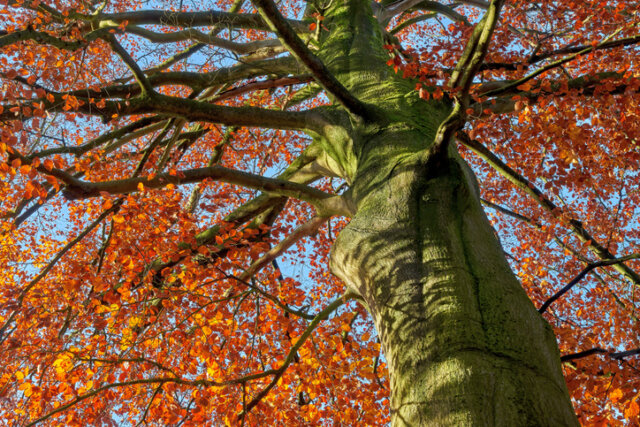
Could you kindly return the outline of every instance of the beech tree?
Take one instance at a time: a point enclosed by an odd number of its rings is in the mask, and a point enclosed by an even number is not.
[[[372,0],[217,0],[212,2],[12,0],[1,6],[0,211],[0,415],[10,425],[480,425],[634,425],[640,422],[639,328],[636,308],[640,281],[639,174],[640,3],[623,1]]]

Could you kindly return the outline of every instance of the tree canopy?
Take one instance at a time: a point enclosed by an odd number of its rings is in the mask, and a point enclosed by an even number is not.
[[[564,374],[579,422],[588,425],[633,425],[640,422],[640,327],[637,311],[640,281],[640,69],[640,3],[627,1],[420,0],[374,1],[348,26],[333,16],[343,0],[157,1],[10,0],[0,7],[0,81],[0,400],[0,415],[11,425],[221,425],[384,425],[390,421],[386,360],[366,303],[330,271],[329,258],[335,239],[357,211],[351,196],[357,169],[358,143],[343,135],[345,129],[372,129],[376,121],[394,123],[393,111],[406,104],[439,122],[429,154],[457,150],[478,176],[480,197],[511,266],[534,305],[555,330]],[[357,77],[372,74],[389,76],[382,84],[363,89]],[[371,69],[341,53],[346,45],[356,58],[365,58]],[[391,89],[404,91],[403,99],[390,98]]]

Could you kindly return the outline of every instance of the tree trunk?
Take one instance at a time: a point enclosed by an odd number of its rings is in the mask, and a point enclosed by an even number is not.
[[[363,297],[374,320],[388,364],[391,386],[391,406],[393,425],[429,426],[494,425],[514,426],[527,425],[562,426],[578,425],[561,371],[559,353],[552,329],[536,310],[507,264],[500,245],[480,205],[474,176],[466,164],[451,150],[449,162],[433,172],[411,155],[392,156],[389,149],[398,135],[376,145],[386,155],[375,155],[375,147],[364,154],[376,160],[359,170],[353,185],[357,214],[339,236],[332,253],[332,271]],[[383,176],[376,176],[376,171],[386,171]]]
[[[372,12],[370,0],[331,1],[325,16],[320,55],[333,74],[359,99],[376,111],[378,119],[375,123],[346,119],[334,120],[322,137],[325,149],[351,184],[351,195],[357,211],[349,225],[341,232],[332,251],[331,270],[364,299],[378,331],[389,370],[391,386],[391,406],[393,425],[427,426],[504,425],[574,426],[578,425],[561,370],[559,352],[552,329],[536,310],[509,267],[501,247],[481,207],[475,177],[451,144],[447,158],[436,167],[425,158],[439,125],[451,111],[446,101],[421,101],[415,92],[415,83],[400,78],[387,66],[382,34]]]

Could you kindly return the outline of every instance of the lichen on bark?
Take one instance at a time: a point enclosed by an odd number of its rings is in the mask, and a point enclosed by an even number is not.
[[[450,144],[444,161],[430,163],[427,154],[441,122],[449,115],[451,107],[446,100],[420,101],[414,91],[414,84],[400,78],[385,64],[382,37],[369,22],[374,19],[369,2],[362,0],[335,2],[325,13],[329,35],[322,39],[320,54],[329,68],[352,93],[378,113],[373,119],[352,117],[341,124],[342,134],[334,130],[323,137],[327,151],[347,174],[356,211],[349,225],[341,232],[332,251],[331,270],[362,297],[376,325],[387,361],[391,383],[391,406],[393,425],[550,425],[578,425],[561,371],[559,354],[553,331],[533,306],[506,261],[500,245],[480,205],[475,176]]]

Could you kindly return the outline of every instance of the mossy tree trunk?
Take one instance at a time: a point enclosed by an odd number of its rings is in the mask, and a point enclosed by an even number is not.
[[[336,242],[332,258],[332,270],[363,297],[377,327],[388,364],[391,383],[391,406],[394,425],[454,426],[467,425],[541,425],[556,426],[575,425],[576,421],[561,372],[559,354],[553,332],[535,309],[511,271],[480,205],[472,183],[473,178],[459,159],[453,157],[449,163],[435,174],[416,163],[401,164],[382,183],[358,200],[358,212]]]
[[[327,28],[320,50],[323,61],[346,88],[375,111],[376,121],[364,122],[336,113],[319,139],[335,163],[334,169],[352,183],[350,193],[356,212],[350,224],[341,232],[332,253],[331,270],[364,300],[379,332],[391,379],[391,410],[394,425],[430,426],[489,425],[538,425],[559,426],[578,425],[561,371],[559,354],[553,331],[536,310],[507,264],[501,247],[481,207],[474,175],[451,144],[445,161],[431,162],[428,155],[438,127],[451,110],[446,101],[426,102],[417,98],[412,83],[399,78],[385,65],[386,55],[368,0],[333,1],[324,21]]]

